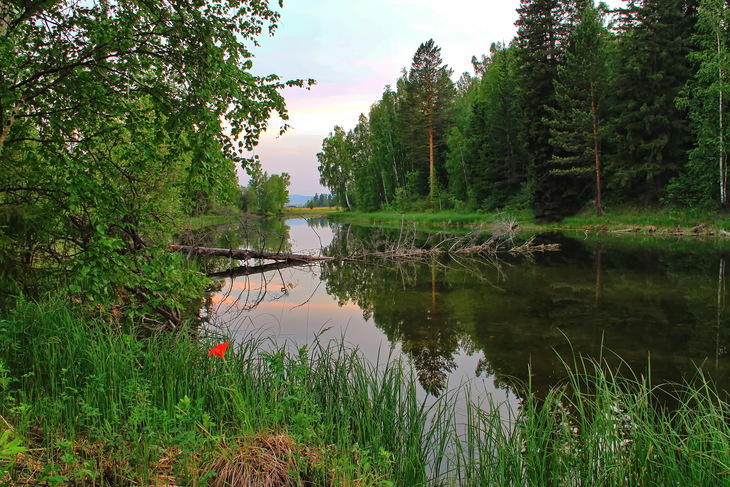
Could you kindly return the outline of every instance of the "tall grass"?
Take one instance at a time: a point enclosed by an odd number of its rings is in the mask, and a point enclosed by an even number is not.
[[[387,354],[370,364],[342,340],[301,347],[253,336],[231,347],[223,360],[206,354],[217,339],[196,336],[192,329],[175,335],[139,336],[112,323],[85,321],[65,304],[51,301],[40,304],[22,302],[0,324],[0,435],[7,439],[12,428],[13,452],[30,449],[17,455],[0,451],[0,472],[11,471],[6,480],[54,485],[216,485],[216,474],[234,478],[246,469],[265,470],[275,463],[286,466],[287,485],[516,485],[604,486],[643,485],[730,485],[730,410],[724,395],[718,394],[704,375],[685,385],[653,385],[650,378],[617,373],[602,361],[576,357],[566,364],[570,379],[551,388],[546,397],[537,397],[526,383],[516,413],[463,386],[427,403],[418,399],[417,383],[407,362]]]
[[[173,457],[178,479],[195,484],[210,472],[205,468],[222,456],[237,454],[225,448],[264,435],[285,435],[300,446],[302,459],[311,458],[301,478],[317,479],[317,485],[378,484],[418,485],[426,482],[428,445],[423,443],[426,407],[416,399],[415,383],[404,361],[387,356],[380,364],[369,364],[343,342],[295,348],[253,336],[230,347],[224,360],[206,355],[213,341],[194,337],[193,332],[142,338],[108,323],[83,321],[62,303],[47,302],[42,305],[22,302],[0,325],[0,358],[8,382],[0,394],[0,411],[16,433],[46,453],[42,460],[62,468],[63,458],[96,479],[110,475],[136,482],[153,483],[153,473],[160,470],[160,459]],[[68,445],[88,445],[96,454],[72,448]]]
[[[701,373],[690,383],[652,386],[650,378],[619,375],[599,360],[576,357],[571,364],[565,363],[569,375],[566,383],[553,387],[543,400],[531,394],[529,385],[517,416],[506,422],[493,405],[468,404],[467,440],[460,443],[450,465],[452,473],[460,478],[459,485],[475,486],[494,485],[609,486],[730,485],[730,410],[725,396],[718,393]]]

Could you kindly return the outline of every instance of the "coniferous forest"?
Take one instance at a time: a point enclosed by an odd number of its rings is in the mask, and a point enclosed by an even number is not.
[[[712,209],[727,208],[728,74],[730,70],[728,19],[729,5],[723,0],[629,1],[617,11],[592,1],[522,0],[516,22],[518,34],[508,45],[492,44],[488,55],[472,58],[474,73],[463,73],[454,84],[452,74],[433,39],[421,44],[394,86],[386,86],[382,96],[351,131],[337,126],[324,141],[319,157],[321,182],[330,188],[341,206],[357,210],[445,208],[495,210],[507,208],[531,209],[539,220],[557,220],[588,208],[600,216],[604,208],[672,206]]]

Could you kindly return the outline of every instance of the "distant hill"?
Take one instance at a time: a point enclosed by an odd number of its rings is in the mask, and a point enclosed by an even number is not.
[[[313,198],[313,196],[300,195],[294,194],[289,194],[289,201],[288,206],[304,206],[307,202]]]

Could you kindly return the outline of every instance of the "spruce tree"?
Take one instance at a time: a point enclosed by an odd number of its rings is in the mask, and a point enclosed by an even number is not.
[[[594,6],[588,4],[579,13],[579,22],[570,37],[563,64],[558,66],[555,87],[555,107],[547,109],[550,116],[550,143],[552,150],[551,167],[552,174],[565,178],[565,189],[562,195],[561,207],[567,212],[579,210],[590,193],[590,187],[594,188],[596,215],[601,216],[602,209],[601,156],[601,128],[607,88],[607,56],[608,32],[604,26],[602,16]]]
[[[675,106],[677,94],[694,73],[688,58],[691,46],[690,40],[696,18],[696,0],[680,0],[669,2],[662,0],[630,1],[623,13],[622,34],[618,47],[617,77],[613,85],[616,96],[611,126],[615,154],[610,158],[610,185],[621,197],[647,205],[658,203],[664,195],[663,191],[667,182],[685,166],[692,143],[688,116]]]
[[[518,201],[522,186],[526,180],[526,162],[525,145],[523,141],[523,117],[520,110],[519,90],[516,81],[518,71],[515,47],[505,48],[499,44],[493,44],[490,51],[488,67],[480,83],[479,91],[474,102],[466,131],[466,170],[469,183],[469,198],[472,205],[490,210],[502,207],[510,203],[525,203]]]
[[[557,70],[563,56],[563,49],[572,25],[576,2],[565,2],[557,0],[521,0],[521,5],[518,10],[519,18],[516,24],[518,28],[519,64],[521,68],[520,79],[520,87],[522,91],[523,109],[526,120],[524,131],[528,159],[530,163],[530,180],[534,211],[537,218],[544,219],[558,219],[566,214],[562,205],[567,179],[562,175],[553,173],[552,150],[550,143],[550,127],[549,122],[551,110],[556,108],[554,84],[557,77]]]

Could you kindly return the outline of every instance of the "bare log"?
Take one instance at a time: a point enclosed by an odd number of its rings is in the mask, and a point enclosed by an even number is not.
[[[172,251],[200,255],[225,257],[238,260],[261,259],[273,260],[279,262],[299,262],[304,263],[334,260],[332,257],[315,256],[303,254],[265,252],[246,249],[229,249],[193,246],[177,245],[169,245],[167,248]]]

